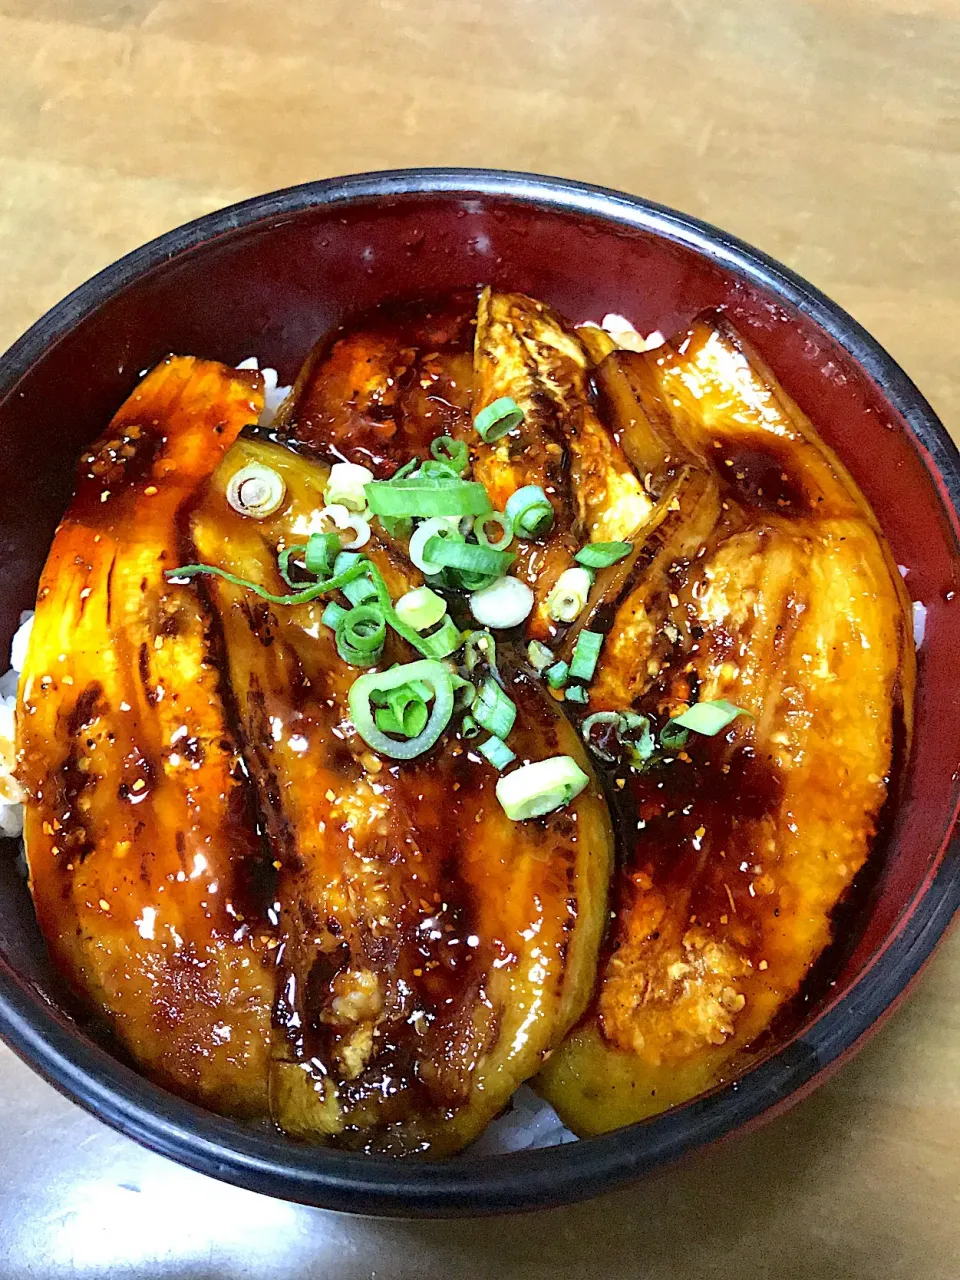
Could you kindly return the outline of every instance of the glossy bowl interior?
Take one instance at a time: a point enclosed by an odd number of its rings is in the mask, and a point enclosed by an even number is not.
[[[704,307],[722,306],[843,458],[879,516],[912,596],[927,610],[920,659],[915,745],[871,897],[825,997],[811,1003],[797,1029],[739,1081],[663,1116],[601,1138],[513,1156],[396,1162],[311,1148],[205,1113],[148,1083],[89,1039],[70,1017],[45,955],[12,854],[0,861],[0,1035],[57,1087],[119,1129],[196,1169],[269,1194],[339,1209],[376,1214],[448,1215],[498,1211],[560,1203],[608,1189],[795,1101],[854,1048],[901,995],[945,930],[960,900],[958,846],[950,841],[959,794],[955,728],[960,714],[960,651],[957,616],[959,466],[956,449],[907,377],[847,315],[786,269],[710,227],[634,198],[566,182],[497,172],[439,170],[367,175],[312,184],[247,202],[171,232],[100,274],[43,317],[0,361],[0,643],[9,640],[21,609],[29,608],[55,526],[70,496],[75,459],[133,387],[139,372],[172,350],[234,362],[253,353],[290,381],[315,338],[352,312],[390,297],[418,295],[489,281],[544,298],[577,323],[617,310],[643,330],[674,331]]]

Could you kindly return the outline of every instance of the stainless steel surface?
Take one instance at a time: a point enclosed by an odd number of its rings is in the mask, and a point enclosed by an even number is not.
[[[139,1148],[59,1096],[5,1049],[0,1049],[0,1280],[61,1280],[66,1277],[207,1280],[575,1280],[585,1276],[691,1280],[955,1280],[960,1269],[955,1222],[960,1191],[951,1175],[952,1128],[943,1105],[956,1094],[957,975],[960,971],[960,936],[954,936],[934,962],[928,979],[875,1043],[829,1085],[773,1124],[656,1176],[632,1190],[575,1207],[521,1217],[455,1222],[392,1222],[353,1218],[267,1199],[205,1178]],[[915,1152],[943,1148],[942,1160],[918,1160]],[[891,1089],[914,1101],[891,1107]]]

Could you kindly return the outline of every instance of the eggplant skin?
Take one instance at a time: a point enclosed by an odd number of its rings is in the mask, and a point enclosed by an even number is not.
[[[275,609],[231,584],[216,579],[210,589],[220,617],[247,759],[279,869],[276,895],[280,919],[278,999],[274,1019],[271,1115],[284,1130],[299,1137],[382,1154],[449,1154],[474,1139],[579,1018],[590,997],[606,910],[613,841],[609,813],[596,781],[567,808],[534,823],[510,823],[494,795],[497,774],[452,727],[430,753],[404,764],[373,756],[350,722],[346,696],[358,672],[340,660],[332,633],[319,622],[326,601]],[[273,443],[243,437],[226,457],[192,520],[198,554],[278,591],[277,548],[305,536],[326,474],[324,466]],[[516,673],[507,686],[519,709],[511,743],[522,760],[569,753],[591,769],[577,734],[539,687]],[[284,477],[286,505],[268,520],[250,521],[232,511],[222,496],[234,471],[251,460],[271,466]],[[399,592],[419,579],[413,569],[404,584],[394,557],[392,590]],[[384,665],[417,657],[400,646],[385,653]],[[384,566],[389,552],[375,545],[370,555]]]
[[[595,610],[605,611],[608,628],[588,711],[632,707],[660,723],[693,702],[724,698],[748,711],[714,739],[692,733],[684,749],[640,772],[627,771],[617,817],[639,835],[614,879],[612,928],[591,1012],[548,1063],[535,1084],[569,1126],[582,1135],[604,1132],[675,1106],[740,1073],[756,1040],[797,993],[811,965],[832,940],[832,913],[871,851],[888,793],[909,743],[915,662],[906,596],[889,550],[857,485],[768,371],[722,318],[704,317],[654,354],[612,353],[597,381],[608,389],[611,427],[637,456],[661,457],[661,509],[674,505],[671,556],[667,510]],[[716,492],[719,502],[691,501],[697,486]]]
[[[190,357],[170,357],[143,380],[81,462],[76,493],[55,537],[41,583],[17,712],[20,778],[26,789],[25,839],[33,903],[51,955],[84,1004],[101,1016],[142,1070],[165,1087],[221,1112],[260,1115],[266,1108],[268,1047],[275,978],[269,939],[247,922],[251,890],[263,856],[252,818],[249,789],[224,705],[211,623],[194,589],[166,582],[163,572],[180,564],[182,511],[207,480],[244,424],[256,420],[262,405],[261,377]]]

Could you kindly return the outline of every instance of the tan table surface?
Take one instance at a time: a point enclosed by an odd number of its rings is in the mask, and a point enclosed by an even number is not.
[[[248,195],[307,179],[367,169],[420,164],[473,164],[538,170],[625,188],[703,216],[780,257],[852,311],[904,365],[956,433],[960,427],[958,235],[960,212],[960,0],[323,0],[0,0],[0,346],[4,346],[68,290],[119,255],[177,223]],[[957,1280],[960,1259],[960,936],[945,945],[909,1003],[841,1076],[782,1120],[618,1195],[562,1211],[491,1223],[378,1224],[285,1205],[219,1185],[142,1151],[61,1099],[3,1050],[0,1059],[0,1276],[92,1276],[402,1278],[618,1277]]]

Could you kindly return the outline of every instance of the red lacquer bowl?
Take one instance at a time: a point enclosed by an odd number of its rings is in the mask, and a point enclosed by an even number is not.
[[[21,609],[30,607],[55,526],[69,499],[75,460],[128,394],[141,371],[172,350],[235,362],[253,352],[289,381],[316,337],[351,313],[390,297],[431,293],[488,281],[547,300],[574,322],[621,311],[641,329],[672,332],[703,308],[723,306],[845,461],[879,517],[913,597],[927,609],[919,670],[915,745],[876,881],[851,930],[832,980],[806,1007],[799,1025],[738,1081],[650,1121],[589,1141],[509,1156],[397,1162],[312,1148],[211,1115],[157,1088],[106,1052],[74,1023],[46,957],[12,854],[0,868],[0,1033],[21,1056],[63,1092],[133,1138],[196,1169],[257,1191],[341,1210],[394,1215],[458,1215],[558,1204],[606,1190],[767,1116],[802,1096],[858,1046],[903,994],[949,924],[960,900],[960,844],[951,839],[960,793],[957,725],[960,720],[958,517],[960,458],[945,431],[907,376],[847,314],[782,266],[712,227],[634,197],[564,181],[493,171],[421,170],[366,175],[315,183],[248,201],[169,233],[101,272],[51,311],[0,359],[0,641],[9,640]]]

